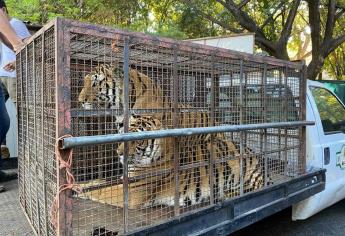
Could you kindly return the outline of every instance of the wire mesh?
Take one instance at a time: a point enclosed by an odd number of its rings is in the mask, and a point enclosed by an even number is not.
[[[58,188],[58,180],[65,177],[58,174],[54,148],[57,137],[56,131],[64,127],[74,136],[91,136],[108,134],[150,131],[175,128],[188,128],[296,121],[303,120],[304,102],[302,95],[304,85],[302,65],[215,49],[106,28],[62,20],[59,28],[50,28],[42,31],[17,57],[18,91],[20,202],[37,233],[44,235],[55,235],[59,229],[77,235],[97,235],[124,234],[162,223],[181,215],[297,177],[303,173],[303,128],[272,128],[181,137],[173,137],[79,147],[74,149],[72,170],[76,183],[83,188],[82,192],[62,193],[72,201],[73,209],[68,212],[68,206],[59,206],[66,220],[56,228],[52,225],[49,213]],[[57,65],[56,51],[62,47],[67,54],[64,68]],[[61,95],[65,91],[64,100],[68,105],[57,102],[56,97]],[[56,42],[57,35],[62,29],[65,37]],[[59,74],[64,75],[64,84],[57,83]],[[63,119],[58,119],[61,110]]]
[[[56,163],[54,157],[55,153],[54,149],[56,136],[55,131],[56,124],[55,111],[56,106],[55,99],[55,38],[54,28],[50,28],[43,34],[36,38],[23,50],[17,56],[17,67],[18,81],[17,85],[18,105],[18,149],[20,202],[33,227],[38,234],[45,235],[54,235],[56,231],[54,226],[50,223],[49,210],[57,190]]]

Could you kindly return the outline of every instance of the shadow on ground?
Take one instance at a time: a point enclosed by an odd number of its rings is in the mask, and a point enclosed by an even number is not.
[[[342,201],[304,221],[291,221],[291,207],[285,210],[271,216],[263,220],[245,228],[231,235],[232,236],[253,236],[251,235],[260,236],[345,236],[345,200]]]

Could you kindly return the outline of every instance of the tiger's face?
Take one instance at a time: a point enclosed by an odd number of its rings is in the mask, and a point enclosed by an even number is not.
[[[94,106],[94,104],[99,104],[104,105],[108,108],[116,109],[120,108],[120,100],[122,96],[120,90],[122,87],[122,83],[118,82],[123,80],[123,72],[121,68],[116,67],[105,64],[98,65],[95,69],[84,77],[84,85],[79,95],[78,100],[81,105],[83,109],[92,109]]]
[[[143,139],[129,142],[128,143],[129,150],[128,155],[128,163],[129,169],[132,167],[146,167],[150,166],[159,159],[162,155],[162,139]],[[162,126],[160,121],[150,116],[131,116],[130,121],[129,132],[140,132],[157,130],[161,129]],[[122,142],[117,151],[121,163],[124,164],[124,150],[125,146]],[[119,133],[123,133],[123,128],[121,128]]]

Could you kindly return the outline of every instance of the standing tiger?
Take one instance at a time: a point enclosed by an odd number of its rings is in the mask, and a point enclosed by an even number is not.
[[[229,197],[240,195],[241,177],[241,165],[239,147],[232,142],[228,141],[224,134],[215,134],[211,143],[211,135],[202,135],[186,137],[182,137],[178,139],[179,167],[179,180],[178,193],[179,197],[178,201],[180,206],[192,206],[209,200],[211,192],[210,181],[210,158],[212,154],[214,159],[213,180],[214,197],[219,200]],[[129,208],[137,208],[143,205],[148,206],[163,205],[174,206],[175,186],[174,163],[174,138],[170,137],[168,138],[139,140],[129,142],[128,167],[128,173],[129,179],[137,179],[129,184],[129,199],[128,204]],[[243,191],[246,192],[258,189],[264,186],[264,179],[263,170],[260,158],[253,154],[248,150],[242,161],[243,179]],[[83,198],[86,198],[116,206],[123,207],[123,184],[118,184],[89,191],[83,192]],[[137,132],[150,131],[164,129],[164,127],[160,120],[151,116],[132,116],[130,120],[129,132]],[[121,144],[117,150],[121,163],[123,164],[124,144]]]

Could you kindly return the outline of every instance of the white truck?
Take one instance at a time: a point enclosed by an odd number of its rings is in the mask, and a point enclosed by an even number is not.
[[[307,168],[322,168],[326,169],[326,179],[325,190],[309,198],[298,203],[293,206],[293,212],[292,216],[293,220],[300,220],[305,219],[341,200],[345,198],[345,110],[344,105],[324,84],[314,81],[309,80],[307,84],[306,116],[306,120],[315,122],[315,126],[307,126],[306,130],[307,144],[307,163],[306,161]]]

